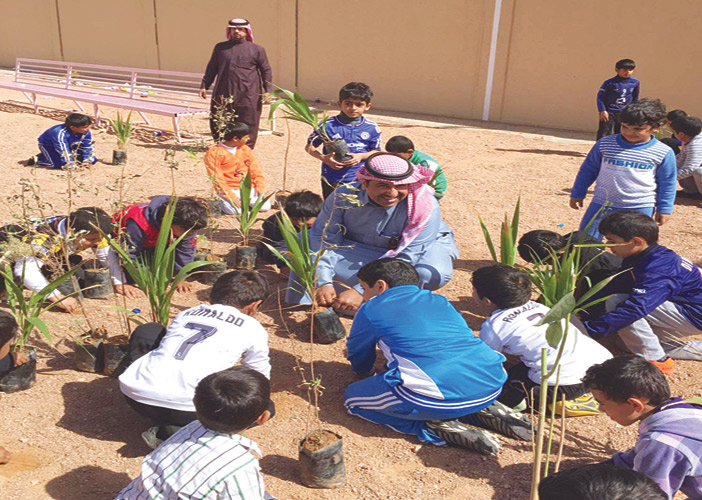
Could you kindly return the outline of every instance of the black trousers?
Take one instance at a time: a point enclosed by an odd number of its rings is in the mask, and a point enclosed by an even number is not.
[[[165,440],[181,428],[197,419],[196,413],[140,403],[126,396],[127,402],[135,411],[148,418],[158,427],[157,438]],[[139,326],[133,331],[130,338],[126,364],[127,367],[134,361],[158,347],[167,330],[163,325],[156,323],[148,323]],[[271,399],[268,408],[272,418],[275,414],[275,405]]]
[[[501,395],[498,397],[498,401],[511,408],[515,408],[524,398],[529,404],[530,400],[529,392],[533,389],[534,395],[534,403],[539,400],[540,389],[539,385],[531,380],[528,376],[528,367],[520,362],[507,370],[508,374],[508,378],[503,387]],[[574,399],[581,396],[587,392],[586,387],[582,384],[577,384],[573,385],[559,385],[557,392],[557,401],[560,401],[563,395],[569,400]],[[548,392],[549,402],[553,397],[553,387],[549,385]]]
[[[334,190],[340,185],[344,183],[340,182],[330,182],[323,178],[321,180],[322,191],[323,195],[323,199],[325,199],[334,192]]]
[[[609,119],[606,121],[599,121],[597,135],[597,140],[598,140],[605,136],[616,134],[620,133],[620,127],[619,116],[611,113],[609,113]]]

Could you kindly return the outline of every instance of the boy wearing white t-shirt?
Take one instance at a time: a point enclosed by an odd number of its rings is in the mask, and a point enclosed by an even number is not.
[[[496,351],[518,357],[520,362],[508,369],[508,377],[498,401],[512,408],[520,404],[532,388],[537,390],[540,383],[542,347],[547,349],[547,369],[551,371],[559,350],[549,346],[546,339],[547,325],[538,325],[539,321],[550,309],[544,305],[530,300],[532,291],[530,279],[525,272],[505,265],[493,265],[478,269],[473,273],[472,281],[477,299],[492,309],[491,315],[481,326],[480,337],[485,343]],[[588,391],[580,381],[590,366],[603,362],[613,356],[607,349],[581,332],[574,324],[570,322],[560,362],[560,372],[557,401],[564,395],[568,401],[578,398]],[[552,396],[552,388],[556,382],[556,376],[549,379],[549,401]],[[536,393],[533,400],[538,400]]]
[[[270,369],[267,331],[253,317],[267,294],[268,288],[265,280],[260,274],[250,271],[234,271],[221,276],[211,289],[211,305],[202,304],[182,312],[175,317],[166,331],[162,325],[154,323],[139,326],[131,335],[128,358],[132,363],[119,378],[120,388],[130,406],[157,424],[141,435],[153,449],[180,428],[196,419],[193,397],[197,384],[208,375],[232,367],[241,360],[241,364],[270,378]]]

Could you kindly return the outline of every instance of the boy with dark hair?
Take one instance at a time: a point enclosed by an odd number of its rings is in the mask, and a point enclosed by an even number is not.
[[[252,150],[247,144],[250,137],[250,127],[244,123],[230,122],[225,127],[222,142],[208,149],[204,161],[208,174],[213,180],[217,194],[221,201],[220,205],[223,212],[230,215],[238,214],[241,206],[240,184],[247,174],[251,175],[252,184],[251,203],[254,203],[258,195],[265,193],[265,179],[261,168]],[[267,210],[271,208],[270,202],[267,201],[261,210]]]
[[[687,400],[670,397],[670,389],[664,376],[654,366],[637,356],[630,356],[611,359],[588,370],[583,382],[592,392],[600,407],[612,420],[625,427],[639,421],[639,437],[634,448],[624,453],[616,453],[609,462],[618,467],[642,472],[658,484],[671,499],[679,489],[691,499],[702,499],[702,398]]]
[[[676,156],[678,182],[683,189],[677,193],[677,196],[683,198],[693,198],[697,199],[702,198],[702,133],[702,121],[697,117],[686,116],[674,119],[671,123],[671,128],[675,131],[675,136],[684,146],[680,154]]]
[[[651,134],[665,122],[666,106],[658,100],[644,99],[628,105],[621,113],[621,133],[603,138],[595,144],[581,166],[571,191],[570,207],[574,209],[581,208],[589,186],[596,181],[594,196],[581,222],[580,231],[584,231],[589,224],[588,234],[600,240],[602,235],[598,230],[600,220],[610,213],[619,210],[634,210],[655,217],[657,222],[662,225],[672,213],[675,198],[676,176],[675,156],[672,150]]]
[[[202,304],[186,310],[176,316],[166,330],[162,325],[155,323],[140,325],[131,335],[127,363],[131,363],[119,378],[120,388],[130,406],[157,424],[143,433],[142,438],[153,448],[184,425],[196,419],[192,398],[197,384],[203,377],[234,365],[239,362],[269,377],[268,334],[254,317],[268,293],[267,283],[261,275],[252,271],[234,271],[223,275],[213,285],[209,305]]]
[[[508,377],[498,401],[512,408],[517,407],[525,398],[529,400],[528,394],[531,389],[538,391],[542,366],[541,350],[546,348],[547,370],[552,370],[560,349],[551,347],[546,340],[547,325],[539,325],[539,321],[550,310],[546,306],[530,300],[532,291],[530,280],[525,271],[499,264],[481,268],[475,271],[472,276],[475,298],[491,309],[491,314],[481,326],[479,338],[496,351],[518,357],[520,362],[508,369]],[[589,398],[577,400],[587,392],[580,380],[589,366],[612,357],[608,350],[582,333],[574,324],[570,322],[567,326],[567,333],[560,360],[560,377],[557,392],[557,402],[564,394],[566,398],[566,414],[575,416],[597,413],[589,402]],[[549,399],[551,399],[556,380],[553,376],[549,381]],[[533,400],[539,401],[536,393]],[[562,325],[566,330],[565,319]]]
[[[292,193],[285,202],[284,210],[294,225],[300,229],[304,224],[308,229],[311,228],[322,209],[323,199],[317,194],[307,190]],[[257,245],[257,253],[265,262],[274,263],[279,267],[284,267],[285,265],[281,260],[275,257],[265,244],[266,242],[282,252],[286,251],[287,248],[278,223],[278,214],[276,213],[266,219],[263,223],[263,241]]]
[[[618,60],[615,66],[616,76],[604,81],[597,94],[597,107],[599,114],[599,124],[597,134],[598,141],[605,136],[620,133],[620,123],[618,119],[621,112],[631,103],[639,100],[640,84],[639,80],[631,76],[636,66],[634,61],[630,59]]]
[[[592,464],[549,475],[539,483],[539,500],[668,500],[668,496],[662,491],[656,483],[647,476],[637,471],[622,469],[609,464]]]
[[[116,228],[115,235],[124,237],[132,260],[136,261],[138,256],[154,251],[164,215],[171,200],[171,196],[154,196],[149,203],[130,205],[111,216]],[[186,237],[182,239],[176,248],[174,269],[176,273],[183,267],[194,260],[197,231],[206,227],[208,221],[207,208],[194,198],[184,197],[176,200],[171,229],[172,238],[177,238],[186,233]],[[109,264],[115,291],[130,297],[137,297],[140,293],[137,287],[129,283],[131,278],[123,272],[117,253],[109,249]],[[192,284],[182,280],[177,287],[178,292],[192,291]]]
[[[5,242],[12,238],[24,241],[30,245],[33,253],[17,259],[13,262],[13,271],[16,278],[22,281],[25,287],[34,292],[38,292],[47,286],[51,277],[58,273],[62,274],[68,270],[66,258],[74,265],[82,261],[79,253],[88,249],[95,249],[98,260],[102,265],[107,265],[107,253],[108,244],[102,235],[112,232],[111,219],[105,211],[96,207],[82,207],[65,216],[54,216],[31,220],[32,227],[28,229],[12,224],[0,228],[0,242]],[[57,289],[46,298],[52,302],[60,301],[56,306],[70,313],[78,307],[78,301],[72,297],[65,298]]]
[[[261,452],[255,443],[243,435],[244,430],[257,425],[263,425],[270,417],[270,385],[268,379],[256,371],[243,367],[233,367],[209,375],[202,379],[195,388],[193,401],[197,419],[181,429],[143,460],[140,475],[118,494],[116,500],[135,500],[143,498],[153,498],[174,499],[179,498],[263,500],[271,497],[265,492],[263,479],[258,462],[261,457]]]
[[[435,174],[431,184],[434,189],[436,198],[441,199],[445,194],[448,184],[447,179],[442,169],[438,163],[434,158],[427,154],[415,149],[413,142],[408,138],[404,136],[394,136],[388,140],[385,147],[386,151],[397,155],[407,160],[412,164],[421,166],[429,169]]]
[[[381,145],[380,130],[376,124],[362,115],[371,108],[372,90],[367,84],[359,82],[350,82],[340,89],[338,102],[341,112],[337,115],[328,119],[325,124],[325,131],[331,139],[344,139],[348,145],[351,159],[341,162],[334,159],[334,153],[327,148],[319,134],[313,132],[308,138],[305,151],[312,156],[322,162],[322,186],[323,198],[327,198],[340,183],[355,181],[355,172],[365,164],[365,160],[373,153],[380,150]],[[323,145],[322,151],[318,148]]]
[[[345,406],[350,413],[402,433],[413,434],[422,441],[441,446],[451,443],[486,454],[497,454],[500,444],[492,434],[457,420],[470,414],[471,422],[503,432],[514,438],[530,440],[530,425],[527,420],[511,414],[502,406],[493,404],[506,377],[502,364],[504,357],[495,352],[474,336],[464,320],[446,298],[418,288],[419,276],[410,264],[397,259],[383,258],[364,265],[358,272],[365,302],[356,313],[347,344],[347,357],[357,375],[366,378],[347,386],[345,393]],[[376,347],[380,347],[386,360],[385,370],[378,374],[375,369]]]
[[[32,157],[26,162],[27,166],[37,165],[54,169],[67,168],[73,168],[82,164],[93,164],[98,161],[94,154],[92,136],[89,129],[92,121],[88,115],[74,113],[67,116],[64,124],[55,125],[44,132],[38,139],[40,154]]]
[[[664,373],[672,373],[674,369],[674,359],[702,360],[702,341],[681,342],[680,337],[702,334],[702,278],[699,268],[691,262],[658,243],[658,226],[654,220],[644,214],[631,211],[614,212],[602,220],[601,228],[613,254],[623,258],[621,270],[632,270],[615,278],[617,290],[630,290],[630,294],[618,294],[609,298],[606,303],[608,313],[597,319],[584,322],[590,336],[597,339],[618,332],[625,345],[635,354],[651,362]]]

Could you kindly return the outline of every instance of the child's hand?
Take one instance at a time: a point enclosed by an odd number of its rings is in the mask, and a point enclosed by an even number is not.
[[[16,367],[24,364],[28,362],[30,360],[29,359],[24,353],[17,351],[11,353],[13,359],[13,363],[14,367]]]
[[[608,121],[610,117],[608,112],[606,110],[604,111],[600,111],[599,113],[599,117],[600,121]]]
[[[348,311],[353,311],[357,310],[362,303],[363,299],[362,295],[358,293],[355,289],[350,289],[342,292],[338,296],[333,302],[332,306],[338,309]]]
[[[55,306],[62,309],[66,312],[71,313],[77,309],[79,305],[78,301],[72,297],[68,297],[64,298],[64,295],[57,295],[59,296],[47,298],[52,303],[58,302],[60,300],[62,301]]]
[[[322,161],[328,166],[333,169],[338,170],[350,166],[354,165],[359,162],[352,159],[344,162],[340,162],[334,159],[334,153],[330,153],[322,156]]]
[[[176,290],[178,293],[191,292],[193,288],[193,287],[191,283],[184,281],[180,281],[176,286]]]
[[[571,208],[576,210],[583,207],[583,205],[584,199],[570,198],[569,203]]]
[[[316,296],[318,304],[322,306],[331,306],[337,296],[335,289],[333,285],[324,285],[317,290]]]
[[[0,447],[0,464],[5,464],[9,462],[11,456],[9,451],[3,447]]]
[[[201,88],[199,91],[199,95],[202,99],[206,99],[207,97],[207,89]]]
[[[668,219],[669,218],[671,214],[667,214],[657,213],[655,215],[655,219],[658,224],[662,226]]]
[[[132,285],[126,284],[121,285],[115,285],[115,292],[119,294],[123,295],[128,298],[136,298],[142,295],[141,290],[137,287]]]

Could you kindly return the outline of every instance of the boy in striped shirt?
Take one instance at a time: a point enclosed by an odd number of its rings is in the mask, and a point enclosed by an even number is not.
[[[599,221],[612,212],[622,210],[634,210],[655,218],[661,226],[672,213],[676,190],[677,173],[675,156],[671,148],[659,141],[651,134],[666,122],[666,107],[660,100],[643,99],[627,106],[621,114],[621,133],[604,137],[595,144],[581,166],[571,191],[570,208],[581,209],[588,189],[595,182],[594,196],[581,222],[580,231],[587,229],[587,234],[599,240],[603,237],[598,230]]]
[[[241,366],[237,366],[207,376],[197,386],[193,399],[198,419],[181,429],[145,458],[141,467],[141,474],[119,493],[116,500],[161,499],[165,500],[190,498],[213,499],[265,500],[272,498],[265,491],[258,460],[261,456],[258,446],[242,434],[248,428],[265,423],[269,418],[270,385],[268,379],[257,371]]]

